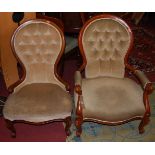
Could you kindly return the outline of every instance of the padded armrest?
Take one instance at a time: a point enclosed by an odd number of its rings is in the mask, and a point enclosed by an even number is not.
[[[135,70],[134,74],[136,75],[142,84],[142,85],[145,90],[146,85],[149,83],[151,83],[144,73],[143,72],[139,70]]]
[[[76,71],[74,77],[75,82],[75,86],[78,85],[80,85],[81,87],[82,83],[82,79],[80,71]]]

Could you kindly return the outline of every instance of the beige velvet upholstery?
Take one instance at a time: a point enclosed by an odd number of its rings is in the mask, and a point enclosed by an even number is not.
[[[143,116],[145,111],[145,108],[143,102],[143,89],[132,80],[127,78],[120,79],[120,78],[101,77],[99,78],[87,79],[83,79],[82,82],[82,89],[84,106],[83,111],[84,118],[95,118],[100,120],[111,121],[113,122],[123,120],[136,116]]]
[[[149,121],[150,111],[150,107],[149,103],[148,96],[152,88],[151,84],[145,85],[149,82],[142,72],[136,71],[133,67],[128,64],[128,57],[132,49],[133,43],[133,36],[132,32],[130,28],[124,21],[117,17],[111,15],[104,14],[93,17],[86,22],[82,28],[79,35],[79,46],[80,50],[83,60],[83,64],[80,66],[79,71],[75,72],[75,91],[74,98],[76,110],[76,115],[77,115],[75,123],[77,129],[75,135],[80,136],[82,132],[82,124],[86,121],[90,121],[107,125],[117,125],[121,124],[126,123],[133,120],[141,120],[138,128],[140,134],[144,133],[144,126],[146,126]],[[133,80],[125,77],[125,68],[129,69],[133,73],[139,78],[142,83],[143,88],[139,85]],[[85,76],[83,79],[79,72],[80,71],[82,76],[85,70]]]
[[[23,120],[33,122],[42,122],[51,120],[56,119],[61,119],[71,115],[71,111],[72,109],[71,104],[71,100],[70,95],[66,92],[59,86],[54,84],[46,83],[32,83],[34,84],[29,84],[20,89],[19,91],[9,96],[8,100],[6,102],[3,112],[5,119],[8,119],[12,121],[15,120]]]
[[[75,82],[74,80],[75,84],[76,85],[80,85],[80,87],[82,83],[82,79],[80,71],[76,71],[74,77]]]
[[[97,19],[88,24],[84,31],[82,38],[82,43],[85,55],[86,55],[87,63],[85,70],[86,79],[87,78],[92,78],[102,76],[117,77],[121,78],[124,77],[124,58],[129,47],[130,43],[130,34],[128,31],[128,27],[123,23],[110,18],[100,18],[102,19]]]
[[[18,29],[18,32],[15,34],[14,39],[14,43],[13,45],[15,49],[15,52],[24,65],[26,69],[26,77],[24,81],[24,82],[15,89],[15,91],[19,90],[22,87],[27,84],[34,83],[54,83],[59,85],[64,88],[63,84],[58,81],[54,74],[54,65],[62,47],[62,43],[64,39],[60,34],[59,30],[53,25],[40,21],[35,20],[33,21],[28,22],[24,25],[23,25],[21,29]]]
[[[144,73],[142,71],[138,70],[137,71],[136,69],[135,74],[141,82],[144,89],[145,89],[145,87],[147,83],[151,83]]]
[[[57,119],[65,119],[71,116],[72,107],[72,103],[70,95],[66,92],[64,84],[59,81],[55,75],[54,69],[57,67],[56,64],[58,57],[62,56],[62,53],[64,49],[64,39],[63,34],[59,28],[53,23],[46,22],[42,20],[32,20],[20,25],[13,35],[12,44],[14,51],[15,55],[20,59],[24,66],[26,71],[26,76],[24,80],[16,87],[14,92],[9,96],[4,107],[3,112],[4,118],[11,121],[16,120],[22,120],[32,122],[42,122]]]

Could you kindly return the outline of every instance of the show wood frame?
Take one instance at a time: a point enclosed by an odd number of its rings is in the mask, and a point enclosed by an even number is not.
[[[143,100],[145,108],[145,112],[143,117],[137,116],[129,118],[129,119],[117,121],[115,122],[106,121],[102,120],[98,120],[94,118],[90,119],[86,118],[83,117],[82,106],[80,99],[80,98],[82,94],[82,89],[80,85],[75,85],[75,92],[77,93],[78,97],[78,99],[76,111],[76,116],[77,116],[75,124],[77,128],[77,130],[76,135],[79,136],[81,135],[82,129],[82,123],[85,121],[89,121],[101,124],[110,125],[117,125],[126,123],[130,121],[137,120],[141,120],[140,124],[139,125],[139,132],[140,134],[144,133],[144,126],[148,124],[150,115],[150,108],[148,96],[152,93],[153,89],[153,87],[151,83],[147,83],[144,89],[143,96]],[[79,44],[80,51],[83,61],[83,63],[79,69],[80,72],[83,72],[86,66],[87,62],[83,47],[82,43],[82,39],[85,28],[93,21],[97,19],[104,18],[109,18],[113,19],[117,21],[121,21],[121,23],[125,25],[128,29],[129,35],[130,33],[130,45],[124,58],[125,68],[129,70],[134,74],[136,70],[136,69],[128,64],[128,58],[133,46],[133,35],[131,30],[129,26],[121,19],[117,17],[111,15],[105,14],[101,14],[103,15],[100,15],[93,17],[85,23],[80,32],[78,40]]]
[[[17,123],[24,123],[34,125],[41,125],[50,123],[55,122],[65,122],[66,126],[65,129],[67,137],[68,136],[70,135],[71,117],[72,116],[69,116],[64,119],[55,119],[48,121],[40,122],[34,123],[36,122],[32,122],[21,120],[17,120],[11,121],[7,119],[5,119],[6,124],[7,128],[11,131],[11,135],[14,139],[16,136],[16,131],[14,127],[14,124]],[[57,67],[60,60],[63,55],[64,51],[65,45],[64,37],[62,29],[53,22],[49,21],[45,19],[36,19],[35,21],[42,21],[46,23],[54,25],[59,31],[62,38],[62,47],[60,52],[58,56],[54,65],[54,73],[57,79],[65,85],[66,89],[66,91],[69,91],[70,89],[69,84],[60,77],[58,73],[58,67]],[[10,93],[13,93],[15,88],[24,81],[24,80],[26,76],[26,70],[24,65],[17,55],[15,51],[15,49],[13,45],[14,41],[14,37],[17,32],[24,27],[27,23],[28,22],[30,23],[34,21],[34,20],[29,20],[21,25],[20,28],[17,28],[14,33],[11,40],[11,47],[14,55],[16,59],[20,64],[22,68],[23,72],[21,79],[20,79],[9,87],[8,89]]]

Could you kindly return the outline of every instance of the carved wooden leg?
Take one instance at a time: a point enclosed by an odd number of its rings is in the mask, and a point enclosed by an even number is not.
[[[70,129],[72,122],[71,121],[71,117],[70,116],[65,119],[66,127],[65,126],[66,135],[69,136],[71,134]]]
[[[16,130],[15,130],[13,121],[12,121],[5,119],[6,124],[7,128],[11,131],[11,137],[14,138],[16,137]]]
[[[145,132],[144,127],[145,126],[149,123],[150,119],[149,120],[149,116],[145,116],[142,120],[139,125],[139,133],[142,134]]]
[[[77,135],[79,138],[82,132],[82,127],[83,119],[81,118],[77,118],[75,124],[77,129],[76,133],[76,137]]]

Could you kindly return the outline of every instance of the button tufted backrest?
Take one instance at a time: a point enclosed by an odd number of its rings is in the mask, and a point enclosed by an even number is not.
[[[43,20],[31,20],[21,25],[15,32],[12,39],[12,44],[14,52],[17,57],[22,63],[24,67],[26,72],[26,76],[24,80],[15,90],[19,90],[22,87],[27,84],[34,83],[54,83],[59,85],[64,88],[64,85],[56,78],[55,73],[55,64],[58,58],[62,53],[64,49],[64,37],[62,34],[61,30],[53,23],[48,22]]]
[[[131,45],[131,42],[132,34],[130,29],[125,22],[116,17],[112,16],[101,15],[93,18],[86,23],[80,33],[79,39],[80,49],[84,54],[87,62],[85,70],[85,74],[86,78],[92,78],[102,76],[116,77],[120,78],[124,77],[124,72],[125,68],[124,63],[124,59]]]

